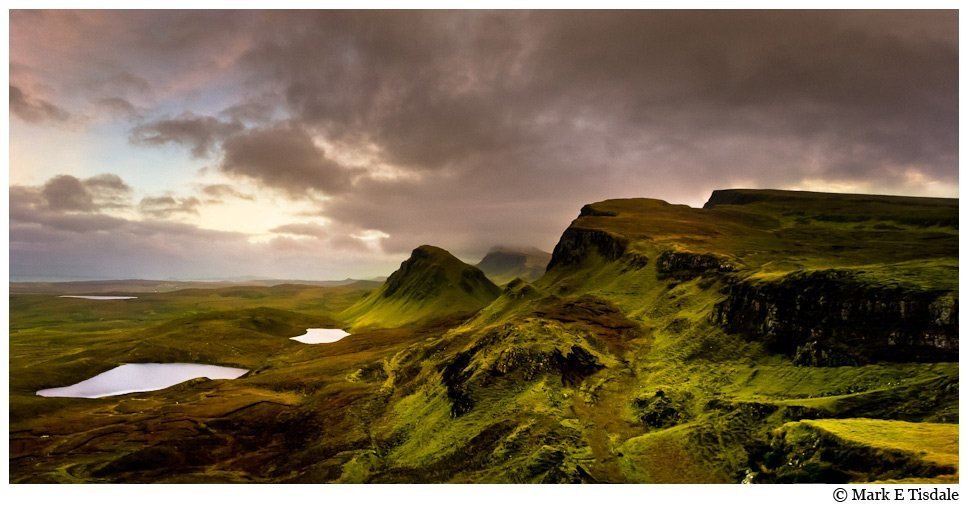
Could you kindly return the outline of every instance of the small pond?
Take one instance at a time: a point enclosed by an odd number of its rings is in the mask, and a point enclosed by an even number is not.
[[[308,344],[333,343],[351,334],[341,329],[309,328],[305,334],[290,338],[293,340]]]
[[[61,397],[94,398],[137,392],[160,390],[192,379],[204,377],[211,379],[236,379],[249,371],[244,369],[201,364],[181,363],[136,363],[122,365],[70,386],[40,390],[36,394],[43,397]]]

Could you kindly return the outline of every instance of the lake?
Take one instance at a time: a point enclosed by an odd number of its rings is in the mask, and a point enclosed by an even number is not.
[[[36,394],[43,397],[61,397],[94,398],[137,392],[153,391],[166,388],[195,378],[224,379],[236,379],[249,371],[244,369],[201,364],[181,363],[136,363],[122,365],[70,386],[40,390]]]
[[[339,329],[309,328],[305,334],[290,338],[299,342],[309,344],[332,343],[337,341],[351,334]]]

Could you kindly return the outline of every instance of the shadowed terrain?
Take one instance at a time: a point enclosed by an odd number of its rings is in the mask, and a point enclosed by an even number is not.
[[[432,246],[421,246],[380,286],[353,284],[337,287],[297,285],[188,289],[114,301],[71,300],[47,294],[11,294],[10,481],[14,482],[788,482],[958,481],[958,200],[753,190],[716,191],[701,210],[651,199],[620,199],[586,205],[560,238],[544,274],[536,280],[514,279],[499,289],[479,270]],[[73,384],[125,362],[199,362],[250,369],[240,380],[194,380],[159,391],[91,399],[37,398],[35,390]],[[345,328],[353,334],[333,344],[305,345],[289,339],[312,327]]]

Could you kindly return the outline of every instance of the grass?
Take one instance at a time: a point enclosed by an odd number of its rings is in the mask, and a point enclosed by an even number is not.
[[[383,286],[341,313],[341,318],[352,323],[353,328],[396,327],[455,315],[472,313],[486,306],[497,297],[501,290],[478,269],[464,263],[440,248],[424,245],[414,250],[410,258],[402,263],[400,269],[390,276]]]
[[[500,290],[445,252],[425,246],[382,286],[321,287],[298,285],[201,288],[138,295],[140,299],[123,301],[70,300],[47,294],[10,295],[11,482],[738,482],[759,466],[759,456],[787,452],[776,432],[807,440],[824,434],[831,450],[843,449],[871,470],[848,477],[872,480],[926,478],[906,455],[941,466],[957,465],[958,367],[956,363],[881,363],[838,367],[803,367],[754,339],[724,332],[711,317],[732,283],[771,284],[797,272],[833,268],[850,271],[860,283],[957,297],[957,224],[950,201],[811,196],[741,192],[730,201],[700,210],[644,199],[607,201],[590,205],[572,227],[605,233],[576,246],[572,263],[558,265],[533,283],[515,282]],[[35,390],[74,383],[127,361],[208,362],[252,370],[237,381],[196,380],[160,391],[90,400],[38,398]],[[656,260],[668,250],[720,256],[736,267],[731,272],[665,273]],[[307,345],[288,340],[308,327],[350,327],[353,334],[333,344]],[[626,241],[625,254],[611,259],[593,241]],[[818,478],[799,469],[796,478]]]
[[[921,482],[958,482],[958,425],[858,418],[806,420],[788,423],[777,430],[785,442],[795,448],[818,448],[818,443],[829,451],[814,453],[807,463],[813,462],[823,466],[841,467],[855,482],[870,482],[877,479],[893,482],[917,480]],[[873,473],[879,460],[892,464],[894,469]],[[794,455],[803,456],[811,451],[800,451]]]
[[[958,424],[918,423],[869,419],[824,419],[800,421],[805,425],[827,432],[847,441],[875,448],[892,449],[917,455],[920,459],[941,465],[958,467]]]

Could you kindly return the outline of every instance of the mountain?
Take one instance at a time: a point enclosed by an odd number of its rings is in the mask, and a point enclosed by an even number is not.
[[[387,401],[389,417],[370,426],[375,438],[394,442],[376,458],[369,458],[367,481],[602,482],[839,482],[895,479],[957,481],[957,446],[950,437],[958,432],[957,279],[958,259],[957,200],[742,190],[716,192],[702,210],[653,199],[618,199],[587,205],[561,236],[545,275],[533,283],[517,281],[506,286],[500,297],[465,322],[432,339],[406,347],[384,371],[398,394]],[[922,442],[926,454],[911,451],[913,442]]]
[[[286,288],[195,294],[165,293],[117,306],[38,295],[11,295],[11,464],[11,481],[209,482],[218,481],[309,482],[609,482],[673,483],[806,482],[958,482],[959,367],[958,362],[958,200],[741,189],[715,191],[702,209],[652,199],[614,199],[586,205],[562,233],[543,276],[534,281],[514,280],[499,289],[479,270],[434,247],[421,246],[378,289],[330,288]],[[239,380],[194,382],[131,398],[53,402],[33,396],[34,390],[67,385],[136,355],[138,362],[203,360],[252,370]],[[335,343],[307,347],[286,338],[302,328],[351,325],[353,334]],[[118,423],[91,433],[106,412]],[[131,349],[129,336],[148,336],[146,344]],[[72,336],[82,338],[86,354],[79,354]]]
[[[551,258],[551,254],[535,248],[523,248],[493,247],[476,266],[495,283],[503,285],[518,277],[529,282],[539,279],[544,273],[546,267]]]
[[[388,277],[381,287],[343,313],[342,317],[353,324],[354,328],[365,327],[393,327],[420,321],[476,312],[488,304],[500,294],[500,289],[489,280],[479,269],[464,263],[445,250],[433,246],[423,245],[414,250],[409,258],[401,264],[400,268]]]

